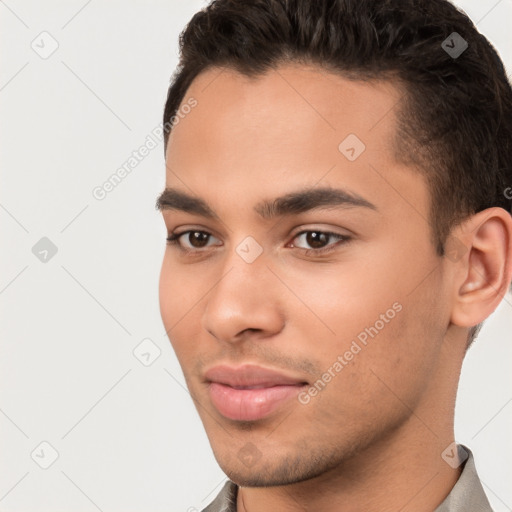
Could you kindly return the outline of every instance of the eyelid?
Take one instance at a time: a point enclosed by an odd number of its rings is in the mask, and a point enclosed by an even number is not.
[[[335,236],[342,236],[349,237],[353,236],[353,232],[343,228],[338,227],[338,228],[322,226],[308,225],[302,225],[292,232],[291,237],[294,238],[302,234],[310,232],[318,232]]]

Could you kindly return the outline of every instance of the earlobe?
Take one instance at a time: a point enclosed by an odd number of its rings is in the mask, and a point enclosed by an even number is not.
[[[451,238],[466,246],[465,254],[455,263],[457,267],[454,280],[454,302],[451,320],[453,324],[463,327],[471,327],[482,322],[496,309],[508,290],[512,279],[512,216],[505,210],[501,208],[490,208],[476,214],[454,230],[454,234]]]

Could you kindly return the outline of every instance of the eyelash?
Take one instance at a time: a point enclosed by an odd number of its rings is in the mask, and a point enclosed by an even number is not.
[[[325,247],[318,249],[305,249],[293,247],[300,250],[307,256],[315,256],[327,254],[334,250],[339,245],[347,243],[351,240],[351,237],[332,232],[319,230],[305,230],[296,234],[293,239],[294,239],[304,234],[311,233],[317,233],[338,239],[338,243],[328,245]],[[185,235],[192,233],[198,233],[207,234],[208,236],[212,236],[211,234],[205,231],[197,230],[189,230],[179,233],[174,233],[166,238],[168,246],[174,246],[186,255],[196,255],[206,251],[203,249],[191,249],[182,247],[179,243],[180,238]]]

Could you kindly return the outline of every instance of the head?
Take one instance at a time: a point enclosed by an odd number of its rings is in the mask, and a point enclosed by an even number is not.
[[[184,234],[167,248],[161,272],[160,297],[162,318],[218,460],[227,475],[242,485],[272,485],[299,481],[319,475],[382,443],[431,411],[444,419],[439,431],[450,428],[461,360],[479,327],[498,305],[511,282],[512,126],[512,91],[497,53],[466,16],[445,0],[420,1],[356,0],[218,0],[194,16],[181,37],[181,61],[168,92],[164,120],[168,191],[158,199],[170,235]],[[282,407],[253,418],[248,410],[236,420],[216,408],[208,372],[220,364],[241,365],[248,363],[278,370],[297,383],[296,399],[282,401]],[[457,32],[468,45],[457,57],[449,51],[463,44],[452,33]],[[430,436],[419,423],[416,431]]]

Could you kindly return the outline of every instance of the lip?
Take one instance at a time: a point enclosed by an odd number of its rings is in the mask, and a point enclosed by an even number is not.
[[[298,395],[300,391],[307,383],[302,379],[284,374],[276,370],[248,364],[237,367],[232,367],[225,365],[217,366],[210,369],[205,373],[205,377],[211,402],[221,415],[229,419],[237,421],[254,421],[262,419],[278,409],[286,402]]]

